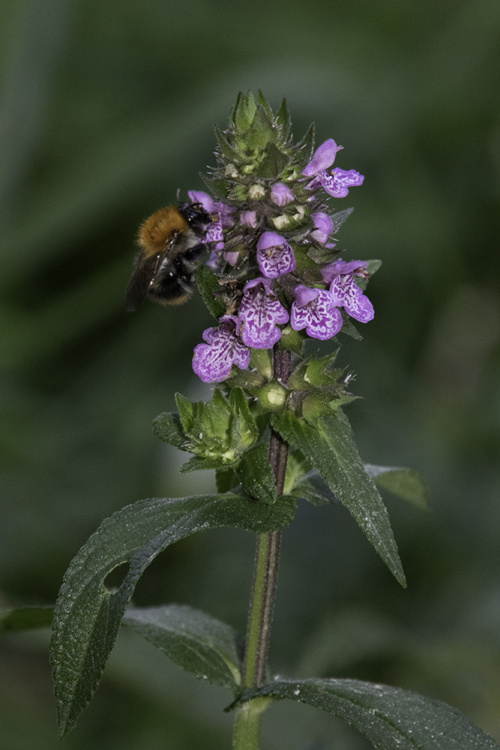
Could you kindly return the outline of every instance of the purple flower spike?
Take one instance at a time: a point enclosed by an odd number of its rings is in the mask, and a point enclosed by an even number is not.
[[[294,270],[296,265],[292,248],[283,237],[273,232],[267,231],[262,234],[259,239],[257,245],[257,260],[261,273],[267,278],[276,278]]]
[[[294,201],[295,199],[293,194],[289,187],[282,183],[275,183],[271,189],[271,198],[274,203],[280,207]]]
[[[304,176],[313,177],[327,169],[333,164],[337,152],[343,148],[342,146],[337,146],[333,139],[329,139],[319,146],[316,150],[311,161],[305,168],[302,173]]]
[[[281,337],[282,333],[278,325],[287,323],[289,319],[288,311],[283,307],[272,291],[272,280],[262,277],[248,281],[244,288],[244,295],[238,313],[239,317],[243,324],[240,330],[241,339],[247,346],[257,349],[265,349],[272,348]]]
[[[251,352],[249,348],[242,343],[238,336],[238,319],[234,316],[223,316],[218,327],[208,328],[203,333],[203,338],[207,343],[197,345],[194,350],[193,363],[193,369],[203,382],[209,383],[222,381],[229,377],[233,363],[241,369],[245,369],[249,366]]]
[[[360,186],[364,183],[364,176],[353,169],[346,171],[339,168],[335,168],[329,173],[326,171],[317,175],[317,179],[312,182],[318,181],[326,192],[333,197],[340,198],[346,197],[349,191],[349,187]]]
[[[295,300],[292,305],[290,322],[293,329],[297,331],[306,328],[306,332],[310,337],[322,340],[328,340],[339,332],[343,323],[342,316],[330,294],[327,290],[311,289],[299,284],[295,289]]]

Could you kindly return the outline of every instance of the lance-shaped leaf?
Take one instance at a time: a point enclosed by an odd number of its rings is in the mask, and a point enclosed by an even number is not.
[[[271,506],[253,502],[243,495],[203,495],[178,499],[158,498],[141,501],[125,507],[103,522],[74,559],[66,572],[56,606],[51,644],[51,658],[57,701],[60,732],[63,737],[74,725],[78,716],[88,703],[96,689],[109,654],[114,644],[122,617],[139,578],[155,557],[170,544],[205,529],[225,527],[234,527],[260,533],[279,529],[291,522],[295,513],[294,500],[284,498]],[[105,580],[111,571],[123,564],[127,566],[123,581],[113,594],[106,588]]]
[[[324,480],[341,503],[348,509],[375,549],[401,584],[406,587],[406,581],[386,508],[374,483],[365,470],[357,449],[349,423],[343,413],[339,411],[336,416],[325,416],[318,418],[315,428],[290,412],[272,415],[272,424],[287,442],[301,451],[304,455],[319,471]]]
[[[122,623],[132,628],[164,653],[176,664],[199,679],[206,680],[210,683],[227,687],[237,691],[241,680],[241,664],[243,645],[238,633],[230,626],[203,612],[184,605],[170,605],[148,608],[132,608],[127,610]]]
[[[387,467],[369,464],[365,464],[365,470],[374,480],[378,487],[385,489],[423,510],[427,510],[429,506],[428,490],[424,482],[418,473],[414,470],[402,467]]]
[[[243,698],[273,697],[277,699],[289,699],[316,707],[344,720],[363,734],[378,750],[500,750],[493,739],[476,726],[460,712],[446,704],[403,689],[354,680],[338,679],[309,679],[305,680],[279,680],[258,690],[245,691]]]

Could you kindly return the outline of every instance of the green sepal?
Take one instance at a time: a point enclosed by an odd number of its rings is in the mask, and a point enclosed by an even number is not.
[[[181,447],[194,454],[197,460],[192,460],[181,469],[186,472],[204,468],[218,468],[237,462],[243,453],[255,442],[259,435],[259,431],[249,407],[248,402],[242,390],[236,387],[231,390],[229,402],[217,388],[210,402],[191,402],[180,394],[176,394],[176,402],[179,409],[180,420],[184,434],[184,441]]]
[[[288,140],[291,135],[292,129],[292,120],[288,110],[286,99],[283,99],[280,108],[276,114],[276,121],[278,125],[282,128],[282,140]]]
[[[218,320],[225,314],[225,306],[217,276],[209,269],[207,265],[200,265],[195,272],[195,280],[197,288],[207,308],[214,318]]]
[[[311,160],[314,152],[315,142],[315,125],[313,122],[309,127],[302,139],[297,143],[297,149],[303,151],[303,162],[301,171]]]
[[[271,380],[273,376],[273,367],[272,350],[268,349],[252,349],[251,352],[250,366],[252,369],[256,369],[260,376],[266,380]]]
[[[362,336],[352,322],[351,318],[342,310],[343,325],[342,326],[341,333],[343,333],[358,341],[364,340]]]
[[[258,105],[255,112],[251,125],[244,135],[244,140],[243,144],[246,150],[257,152],[264,152],[269,143],[274,139],[276,135],[273,131],[273,124],[268,115],[265,109],[262,105]],[[237,135],[238,143],[243,139],[240,139],[241,129]]]
[[[303,345],[306,335],[304,331],[295,331],[289,324],[282,329],[282,337],[280,340],[280,345],[282,349],[288,349],[299,355],[302,353]]]
[[[210,177],[205,174],[200,172],[199,175],[202,180],[213,195],[219,199],[224,200],[227,198],[228,190],[227,184],[225,180],[221,178]]]
[[[174,605],[146,608],[132,608],[127,610],[123,618],[123,624],[133,629],[172,660],[177,665],[197,678],[212,684],[229,687],[237,694],[241,680],[241,672],[243,645],[243,639],[232,627],[203,612],[184,605]]]
[[[266,443],[261,443],[247,451],[242,458],[237,469],[237,473],[244,491],[256,500],[269,504],[275,503],[278,499],[278,495],[275,481],[275,477],[269,462],[269,445]]]
[[[286,699],[321,709],[345,721],[366,737],[376,750],[477,750],[499,750],[499,745],[459,711],[444,703],[401,688],[349,679],[315,679],[293,680],[278,679],[259,689],[247,689],[231,707],[235,708],[245,701],[263,698]]]
[[[256,176],[267,179],[278,179],[289,163],[289,157],[285,154],[273,143],[269,143],[265,149],[264,157],[256,170]]]
[[[318,419],[316,426],[312,426],[289,411],[271,414],[271,424],[289,444],[300,450],[313,466],[317,468],[328,486],[338,499],[350,512],[370,542],[402,586],[406,586],[406,580],[386,508],[373,481],[366,472],[358,452],[348,420],[340,409],[335,416],[323,416]]]
[[[259,88],[257,99],[258,104],[263,108],[266,113],[269,120],[273,120],[274,115],[272,110],[263,93]]]
[[[214,128],[219,151],[219,155],[229,162],[232,163],[238,163],[241,157],[240,152],[229,141],[223,131],[221,131],[216,125]]]
[[[153,434],[161,440],[182,450],[188,450],[188,446],[179,415],[176,413],[170,413],[164,412],[156,417],[153,421]]]
[[[230,425],[231,433],[231,443],[230,447],[241,451],[246,449],[254,443],[259,436],[259,431],[254,418],[250,409],[249,403],[242,389],[240,388],[232,388],[230,395],[230,404],[232,408],[234,417]]]
[[[246,94],[242,92],[238,93],[235,105],[231,114],[231,120],[238,132],[244,134],[248,130],[249,130],[254,120],[257,108],[254,95],[250,90]]]
[[[323,267],[332,263],[338,258],[338,251],[334,248],[329,248],[325,245],[313,244],[307,252],[307,257],[316,264]]]
[[[64,737],[75,724],[80,713],[87,706],[95,691],[112,648],[125,610],[141,575],[158,554],[171,544],[200,531],[214,528],[233,527],[259,533],[279,530],[293,521],[296,510],[296,500],[290,497],[282,498],[272,505],[257,503],[242,495],[204,495],[177,499],[157,498],[140,501],[124,508],[105,520],[78,553],[66,572],[55,608],[51,646],[51,658],[57,703],[60,734]],[[123,582],[113,593],[106,586],[106,578],[118,566],[125,567]]]
[[[340,211],[336,211],[330,215],[333,225],[332,230],[332,234],[336,234],[340,228],[351,215],[354,211],[354,207],[351,207]]]
[[[284,494],[290,494],[299,499],[305,500],[316,506],[320,506],[338,502],[334,495],[329,488],[317,470],[313,468],[311,462],[299,451],[290,451],[288,456],[285,482],[284,489]]]
[[[226,463],[219,459],[215,458],[205,458],[198,456],[193,456],[178,469],[181,474],[185,474],[201,470],[217,470],[225,468]]]

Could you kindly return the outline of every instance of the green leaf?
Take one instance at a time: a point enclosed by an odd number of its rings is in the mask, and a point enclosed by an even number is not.
[[[170,413],[164,412],[153,420],[153,434],[161,440],[182,450],[188,450],[188,446],[178,413]]]
[[[321,476],[317,469],[313,469],[296,485],[291,493],[294,497],[301,498],[316,506],[328,505],[338,501],[330,489]]]
[[[369,464],[365,464],[365,470],[373,479],[378,487],[389,491],[400,498],[409,502],[422,510],[428,510],[429,506],[429,496],[428,489],[421,477],[416,471],[408,468],[398,467],[386,467]]]
[[[0,609],[0,632],[19,632],[36,628],[49,627],[51,624],[53,616],[53,607],[47,606],[45,607],[33,607],[11,608]]]
[[[203,495],[177,499],[159,498],[144,500],[125,507],[103,522],[72,561],[65,575],[55,610],[51,648],[51,658],[58,710],[59,729],[63,737],[74,725],[79,715],[92,698],[115,640],[122,617],[139,578],[155,557],[170,544],[205,529],[225,527],[236,527],[259,533],[280,529],[292,521],[295,513],[294,501],[288,498],[281,499],[272,506],[256,503],[241,495]],[[122,584],[113,593],[106,588],[105,578],[120,565],[126,566]]]
[[[406,581],[386,509],[374,483],[365,470],[357,449],[348,420],[339,410],[335,416],[323,416],[318,419],[316,428],[310,425],[290,412],[272,415],[271,420],[273,425],[286,441],[301,451],[304,455],[319,471],[324,480],[341,503],[348,509],[375,549],[382,558],[401,585],[406,586]]]
[[[164,653],[176,664],[199,679],[218,685],[229,687],[236,692],[241,681],[242,643],[238,634],[233,628],[203,612],[184,605],[171,605],[140,609],[136,608],[128,609],[122,623],[132,628]]]
[[[310,679],[306,680],[279,680],[258,690],[244,691],[243,700],[264,697],[272,697],[278,699],[289,699],[316,707],[344,720],[363,734],[378,750],[500,750],[494,740],[477,727],[459,711],[446,704],[403,689],[354,680],[334,679]]]
[[[195,273],[196,285],[207,308],[217,321],[225,313],[225,306],[217,276],[205,265],[200,265]]]
[[[216,488],[219,493],[224,493],[235,489],[240,484],[239,479],[236,473],[232,468],[228,469],[225,468],[216,470]]]
[[[237,471],[243,488],[250,496],[264,503],[275,503],[278,497],[274,473],[269,462],[269,443],[262,443],[249,450],[244,454]]]

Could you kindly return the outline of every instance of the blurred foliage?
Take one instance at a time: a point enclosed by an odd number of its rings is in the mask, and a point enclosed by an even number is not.
[[[2,77],[0,123],[0,220],[2,267],[0,276],[1,444],[0,606],[52,604],[68,562],[105,515],[141,497],[209,491],[212,474],[177,475],[182,457],[152,437],[151,420],[162,411],[174,409],[174,391],[203,400],[208,394],[190,371],[191,354],[210,318],[199,301],[168,311],[145,304],[134,316],[123,312],[123,293],[132,265],[135,228],[150,212],[203,185],[197,173],[213,162],[213,122],[223,128],[238,90],[262,89],[274,107],[286,96],[298,138],[314,119],[319,142],[330,136],[345,146],[337,164],[366,174],[365,186],[351,199],[357,210],[339,233],[346,259],[380,257],[384,264],[369,290],[377,312],[361,343],[345,339],[340,357],[358,374],[352,389],[363,397],[348,408],[366,462],[409,465],[421,470],[432,489],[432,512],[428,515],[387,498],[410,589],[402,593],[342,508],[303,508],[285,537],[272,655],[276,667],[291,675],[346,676],[387,682],[449,701],[500,740],[500,594],[498,529],[500,522],[500,296],[499,292],[500,6],[497,0],[428,0],[412,4],[395,0],[253,2],[141,0],[4,0],[0,7],[0,65]],[[231,717],[221,712],[230,696],[184,675],[134,634],[124,632],[96,700],[66,743],[68,749],[228,747]],[[182,542],[157,559],[136,592],[136,604],[189,603],[244,629],[254,541],[241,531],[216,531]],[[44,635],[42,631],[8,636],[1,642],[0,721],[5,747],[44,750],[59,747]],[[265,718],[266,747],[363,749],[368,745],[340,723],[311,710],[278,705]]]

